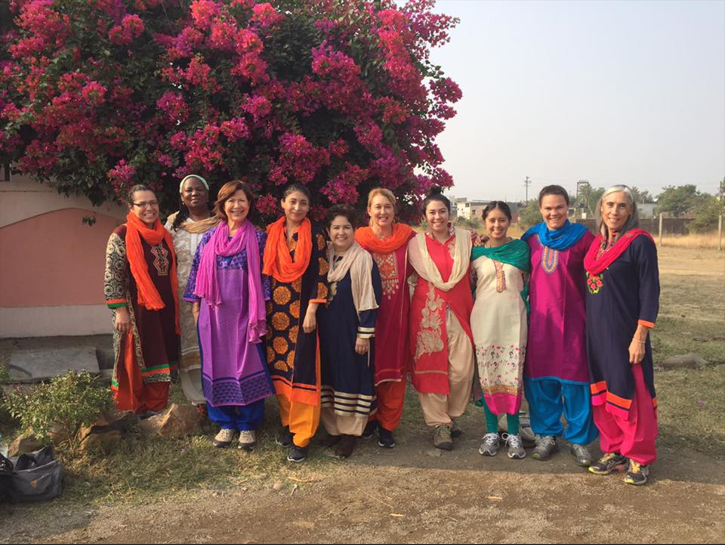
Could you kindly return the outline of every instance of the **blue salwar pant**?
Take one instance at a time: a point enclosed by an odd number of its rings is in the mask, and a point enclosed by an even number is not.
[[[245,406],[227,406],[213,407],[207,402],[208,414],[211,421],[219,426],[223,429],[232,429],[242,431],[254,431],[262,423],[264,416],[264,408],[265,400],[262,399]]]
[[[579,383],[564,381],[555,378],[533,379],[525,378],[524,383],[526,399],[529,405],[531,426],[535,434],[542,436],[564,437],[568,442],[583,445],[587,445],[598,437],[598,431],[593,420],[590,387],[588,383]],[[562,413],[566,419],[567,425],[566,430],[561,420]]]

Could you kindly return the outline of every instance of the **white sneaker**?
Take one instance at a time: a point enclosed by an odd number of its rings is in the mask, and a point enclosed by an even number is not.
[[[251,451],[255,448],[256,444],[256,434],[254,430],[245,430],[240,432],[238,443],[238,448],[247,451]]]
[[[496,455],[498,451],[500,443],[499,437],[497,433],[487,433],[483,438],[482,442],[479,448],[479,453],[484,456],[488,456],[492,457]]]

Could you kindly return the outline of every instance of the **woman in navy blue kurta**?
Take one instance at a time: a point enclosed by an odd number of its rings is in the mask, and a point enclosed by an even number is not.
[[[331,438],[337,444],[336,455],[346,458],[352,454],[357,436],[361,436],[370,416],[376,412],[377,406],[374,376],[374,340],[379,301],[382,296],[382,284],[378,268],[371,256],[354,240],[355,212],[348,207],[333,207],[328,214],[332,246],[330,252],[329,294],[327,304],[319,313],[322,390],[322,409],[321,420]]]
[[[616,186],[604,194],[601,201],[602,231],[593,244],[585,260],[587,272],[587,344],[595,422],[600,431],[602,450],[606,455],[589,469],[595,474],[606,474],[624,466],[628,457],[629,461],[628,484],[644,484],[647,480],[648,466],[656,460],[655,440],[657,436],[656,397],[654,383],[652,349],[648,331],[654,327],[658,313],[660,288],[656,246],[651,236],[637,227],[636,207],[627,186]]]

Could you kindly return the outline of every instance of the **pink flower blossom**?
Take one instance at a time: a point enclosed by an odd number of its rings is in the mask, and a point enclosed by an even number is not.
[[[271,4],[265,2],[265,3],[256,4],[253,8],[253,13],[252,20],[259,24],[262,27],[266,27],[271,26],[281,21],[285,17],[277,12]]]

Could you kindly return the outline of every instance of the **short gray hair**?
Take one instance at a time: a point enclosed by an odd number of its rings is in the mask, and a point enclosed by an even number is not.
[[[596,207],[595,214],[597,230],[606,240],[609,234],[608,229],[602,218],[601,208],[605,198],[613,193],[622,192],[626,195],[632,207],[632,213],[625,224],[620,235],[620,236],[631,230],[639,227],[639,212],[635,197],[631,189],[625,185],[615,185],[606,190],[598,202]]]

